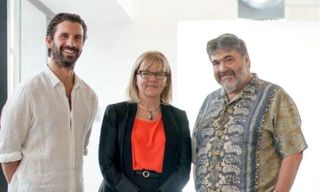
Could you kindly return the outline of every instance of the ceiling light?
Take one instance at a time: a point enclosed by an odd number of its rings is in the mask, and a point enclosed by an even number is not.
[[[284,18],[284,0],[238,0],[238,17],[241,18],[259,20],[281,19]]]
[[[263,9],[275,7],[280,5],[283,0],[241,0],[243,3],[253,8],[258,9]]]

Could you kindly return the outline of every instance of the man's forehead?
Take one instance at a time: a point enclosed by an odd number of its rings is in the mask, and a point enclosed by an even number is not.
[[[218,49],[214,51],[210,54],[210,56],[211,60],[225,58],[223,57],[230,56],[237,54],[237,51],[234,49]]]
[[[80,23],[76,22],[68,21],[64,21],[62,22],[58,24],[57,24],[56,28],[56,32],[66,32],[70,33],[70,32],[74,33],[78,33],[82,35],[83,33],[83,29]]]
[[[219,48],[221,49],[217,49],[213,51],[211,55],[215,56],[216,55],[220,55],[231,54],[237,51],[235,49]]]

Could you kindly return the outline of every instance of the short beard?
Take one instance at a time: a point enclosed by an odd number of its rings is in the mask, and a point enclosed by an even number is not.
[[[247,76],[246,70],[244,66],[242,66],[239,72],[236,77],[236,81],[233,83],[225,83],[221,82],[222,87],[223,87],[227,94],[231,93],[242,88],[243,87],[246,80]],[[234,75],[237,73],[233,72]]]
[[[79,50],[80,49],[72,48],[68,47],[70,49],[75,49],[77,53],[75,57],[70,59],[65,57],[62,52],[63,49],[67,47],[66,46],[64,47],[60,47],[60,50],[54,43],[52,50],[51,49],[52,53],[53,60],[55,60],[61,67],[68,68],[74,68],[74,66],[81,53]]]

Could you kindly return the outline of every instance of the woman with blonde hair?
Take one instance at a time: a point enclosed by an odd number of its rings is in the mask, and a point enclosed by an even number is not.
[[[100,139],[99,150],[99,163],[103,178],[99,191],[104,192],[180,192],[189,179],[191,160],[191,142],[187,116],[185,112],[170,105],[172,94],[172,81],[171,70],[168,61],[164,55],[157,51],[149,51],[142,54],[137,60],[133,68],[129,84],[129,93],[130,101],[113,104],[107,106],[103,120]]]

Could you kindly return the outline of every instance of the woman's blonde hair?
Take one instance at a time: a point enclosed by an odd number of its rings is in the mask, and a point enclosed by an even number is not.
[[[128,92],[130,100],[137,103],[140,101],[139,94],[139,90],[136,84],[137,80],[137,74],[142,64],[147,68],[153,65],[153,64],[157,64],[161,65],[162,72],[163,71],[167,73],[166,85],[163,90],[160,97],[161,102],[165,104],[169,104],[171,102],[172,96],[172,79],[170,66],[168,61],[166,57],[161,52],[157,51],[147,51],[140,55],[137,59],[133,67],[131,74],[128,88]]]

